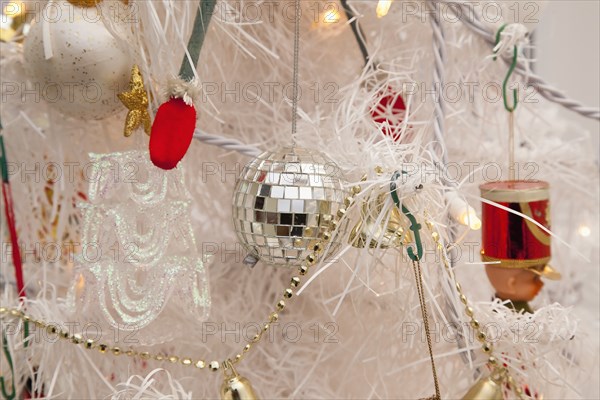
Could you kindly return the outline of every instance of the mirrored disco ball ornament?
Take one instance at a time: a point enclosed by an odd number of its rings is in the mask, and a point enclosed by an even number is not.
[[[323,154],[313,150],[287,147],[273,152],[264,152],[245,166],[236,185],[233,198],[233,223],[239,240],[250,254],[268,264],[284,266],[298,266],[310,252],[318,239],[322,238],[325,232],[332,232],[335,228],[333,220],[339,209],[344,208],[344,202],[347,195],[341,173],[337,165]],[[324,250],[326,258],[333,256],[340,247],[339,235],[334,235],[329,248]],[[342,222],[337,228],[341,231],[345,230],[346,223]]]

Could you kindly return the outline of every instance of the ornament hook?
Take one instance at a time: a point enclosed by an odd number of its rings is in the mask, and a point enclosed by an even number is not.
[[[517,89],[513,89],[513,105],[510,107],[508,103],[507,88],[509,80],[517,65],[518,49],[516,44],[513,49],[513,58],[506,76],[503,82],[502,91],[503,89],[503,100],[505,109],[509,112],[513,112],[516,108],[518,103],[518,93]],[[503,24],[498,30],[496,36],[493,61],[497,60],[497,54],[499,50],[499,45],[501,34],[507,26],[507,24]]]
[[[423,249],[420,234],[421,224],[419,224],[414,216],[408,208],[401,204],[397,192],[396,180],[400,177],[401,174],[406,174],[406,171],[395,171],[390,182],[390,193],[394,202],[399,209],[400,207],[402,211],[411,223],[410,228],[414,235],[415,246],[418,253],[415,254],[413,247],[408,247],[407,251],[409,258],[413,261],[419,261],[423,255]]]
[[[226,380],[227,379],[228,379],[239,376],[233,365],[232,360],[228,359],[223,362],[223,372]]]

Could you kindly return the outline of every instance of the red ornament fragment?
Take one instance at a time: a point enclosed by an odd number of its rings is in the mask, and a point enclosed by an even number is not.
[[[157,113],[152,127],[149,145],[150,158],[154,165],[165,170],[169,170],[175,168],[179,162],[186,154],[190,146],[196,126],[196,111],[193,105],[187,105],[183,99],[172,97],[171,99],[160,106]]]
[[[380,128],[384,135],[392,137],[393,141],[398,141],[400,138],[400,126],[405,116],[406,108],[404,101],[401,95],[388,87],[385,91],[379,93],[380,97],[376,105],[371,108],[371,116],[373,120]]]

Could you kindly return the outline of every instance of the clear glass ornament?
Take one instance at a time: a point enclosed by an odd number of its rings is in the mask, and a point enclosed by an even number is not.
[[[71,301],[79,316],[84,316],[101,329],[107,326],[127,331],[135,331],[136,342],[149,345],[178,336],[175,327],[184,324],[188,329],[207,318],[211,304],[205,260],[198,252],[190,221],[190,195],[185,187],[181,167],[166,172],[153,166],[146,151],[131,151],[122,153],[90,154],[91,162],[87,175],[90,182],[88,198],[89,202],[79,204],[83,218],[81,253],[76,258],[76,277],[71,290]]]

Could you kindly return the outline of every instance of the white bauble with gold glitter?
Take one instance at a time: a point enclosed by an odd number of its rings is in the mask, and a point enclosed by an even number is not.
[[[64,114],[86,120],[106,118],[124,109],[117,96],[119,92],[127,90],[132,63],[132,58],[122,42],[118,41],[107,29],[101,18],[99,8],[93,7],[78,7],[66,2],[53,2],[48,4],[32,25],[24,44],[24,56],[31,87],[27,89],[37,92],[45,100]]]

